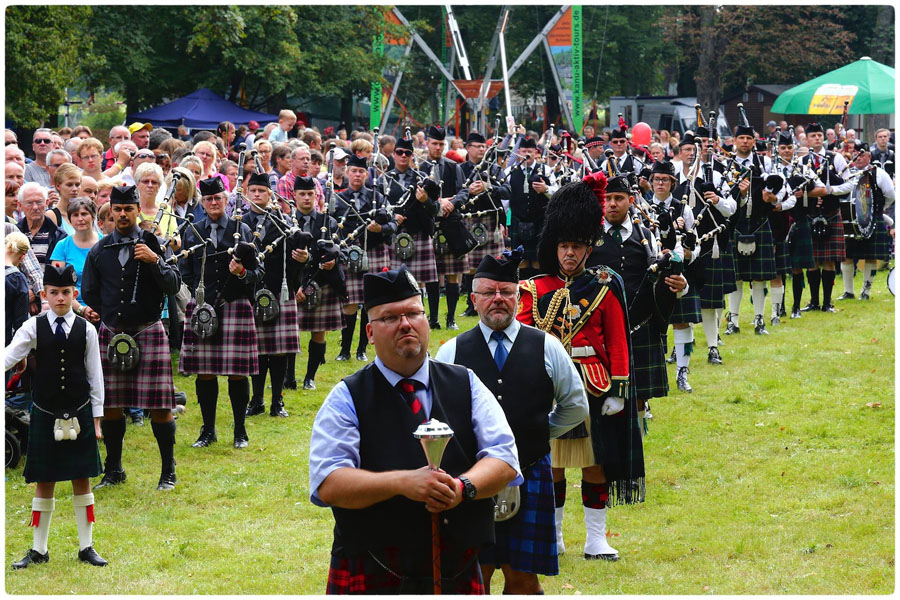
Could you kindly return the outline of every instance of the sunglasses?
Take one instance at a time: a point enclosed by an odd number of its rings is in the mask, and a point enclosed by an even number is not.
[[[52,139],[46,138],[39,138],[33,140],[33,143],[38,144],[50,144],[52,143]]]
[[[412,156],[413,152],[409,150],[401,149],[395,149],[394,153],[400,156]]]
[[[161,160],[169,159],[169,155],[166,153],[161,153],[155,156],[158,161]]]
[[[5,144],[6,146],[13,145],[17,145],[17,141],[7,141]]]
[[[145,153],[143,154],[138,154],[134,157],[140,159],[152,159],[156,157],[151,153],[152,154],[147,154]]]

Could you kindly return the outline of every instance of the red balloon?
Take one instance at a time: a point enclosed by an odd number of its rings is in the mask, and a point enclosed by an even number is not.
[[[647,146],[651,143],[652,135],[652,131],[649,125],[643,122],[637,122],[632,128],[632,143],[636,145]]]

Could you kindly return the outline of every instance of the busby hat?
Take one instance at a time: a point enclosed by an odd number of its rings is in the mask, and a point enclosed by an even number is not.
[[[43,280],[44,286],[64,287],[71,286],[75,286],[77,282],[77,275],[74,266],[70,264],[63,266],[57,266],[52,263],[46,263],[44,271]]]
[[[412,274],[408,271],[406,265],[401,265],[398,269],[375,273],[365,273],[363,277],[363,288],[364,306],[366,310],[379,305],[400,301],[414,296],[421,295],[421,290]]]
[[[115,186],[111,188],[109,204],[139,204],[139,197],[135,186]]]
[[[209,178],[201,180],[199,183],[199,189],[202,196],[210,196],[226,191],[222,179],[216,176],[214,176]]]
[[[547,204],[544,222],[538,246],[538,255],[541,271],[550,274],[558,273],[557,247],[560,242],[567,241],[579,242],[592,246],[601,233],[607,183],[607,178],[603,172],[597,171],[587,176],[583,181],[566,185],[557,190]]]
[[[467,145],[474,143],[486,143],[485,137],[476,131],[471,131],[468,136],[465,143]]]
[[[736,137],[744,135],[748,136],[755,137],[754,129],[750,126],[738,125],[736,129],[735,136]]]
[[[427,133],[427,139],[433,139],[443,141],[446,136],[446,132],[444,128],[440,126],[435,126],[433,125],[428,128]]]
[[[782,145],[789,145],[793,146],[793,141],[792,137],[789,132],[781,132],[777,140],[777,145],[781,146]]]
[[[504,282],[518,283],[519,279],[519,265],[522,261],[524,257],[524,250],[521,245],[514,250],[506,250],[498,258],[487,254],[481,261],[472,279],[483,278],[490,279],[495,281]]]
[[[617,129],[613,129],[610,134],[610,139],[625,138],[626,138],[626,132],[624,129],[618,128]]]
[[[675,168],[673,162],[663,161],[656,161],[653,165],[651,171],[651,176],[657,174],[665,175],[673,178],[676,178]]]
[[[413,143],[412,139],[402,138],[397,140],[395,145],[395,149],[404,149],[412,151],[413,149]]]
[[[535,150],[537,147],[536,141],[533,138],[527,137],[521,142],[520,147],[522,149],[530,148]]]
[[[347,160],[347,168],[353,167],[357,167],[361,168],[366,169],[368,165],[365,158],[360,157],[355,154],[351,154]]]
[[[271,187],[269,177],[266,173],[259,173],[253,172],[250,176],[247,182],[247,186],[263,186],[269,188]]]
[[[824,133],[824,131],[821,124],[817,122],[813,122],[808,124],[805,130],[807,134],[815,132]]]
[[[630,193],[630,187],[628,179],[626,175],[619,175],[608,180],[606,188],[606,194],[615,193]]]
[[[293,190],[314,190],[316,186],[313,178],[308,176],[297,176],[294,181]]]

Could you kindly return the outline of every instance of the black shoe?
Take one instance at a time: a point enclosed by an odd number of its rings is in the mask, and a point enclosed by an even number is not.
[[[603,560],[613,562],[619,560],[619,554],[595,554],[593,555],[584,553],[584,560]]]
[[[454,320],[448,318],[447,322],[446,323],[446,329],[449,330],[459,330],[458,326]]]
[[[313,379],[307,378],[305,379],[304,380],[303,389],[306,390],[315,390],[316,386]]]
[[[200,448],[207,447],[211,444],[217,441],[217,437],[216,433],[214,429],[207,430],[203,427],[201,427],[201,432],[198,438],[191,446],[195,448]]]
[[[342,351],[335,359],[337,361],[341,362],[350,360],[350,355],[349,351],[345,352]]]
[[[823,313],[824,312],[835,313],[837,312],[833,305],[834,304],[823,304],[821,309]]]
[[[78,558],[80,561],[88,563],[94,566],[102,567],[107,565],[109,563],[96,552],[92,545],[78,552]]]
[[[859,299],[862,300],[870,300],[870,296],[868,292],[864,291],[861,294]]]
[[[42,554],[33,549],[29,549],[26,555],[20,560],[13,563],[11,567],[15,570],[27,568],[31,564],[41,564],[49,562],[49,550],[46,554]]]
[[[138,426],[142,426],[144,425],[144,421],[143,416],[142,414],[132,415],[131,420],[132,424]]]
[[[687,378],[687,374],[689,373],[688,367],[680,367],[677,371],[677,386],[679,390],[684,392],[691,393],[692,392],[692,388],[688,382]]]
[[[440,330],[441,328],[440,324],[436,321],[429,321],[429,326],[431,330]]]
[[[764,322],[762,315],[757,315],[754,319],[754,326],[755,334],[760,335],[768,335],[768,332],[765,327]]]
[[[809,302],[806,306],[800,309],[802,312],[811,311],[817,311],[822,309],[818,303]]]
[[[296,379],[285,379],[283,382],[283,388],[285,389],[289,389],[296,390],[298,386],[297,381]]]
[[[466,310],[459,316],[468,317],[474,317],[478,316],[478,314],[474,307],[467,307]]]
[[[668,364],[672,364],[676,363],[676,351],[674,347],[674,345],[671,353],[670,356],[666,358],[665,362]]]
[[[248,447],[249,443],[248,437],[245,431],[242,433],[235,433],[233,443],[233,448],[239,449]]]
[[[792,311],[790,318],[795,319],[802,318],[802,314],[799,308],[794,308]]]
[[[252,398],[245,412],[246,416],[253,416],[265,413],[265,407],[262,399],[258,398]]]
[[[855,298],[855,294],[853,292],[847,293],[849,292],[845,292],[835,299],[838,300],[838,301]]]
[[[870,300],[871,283],[864,283],[859,299],[862,300]]]
[[[356,360],[358,361],[367,362],[368,359],[366,353],[363,351],[357,351],[356,356]]]
[[[713,364],[719,365],[724,364],[719,353],[717,347],[710,347],[708,354],[708,363]]]
[[[784,305],[785,304],[782,304],[779,311],[779,317],[786,317],[787,315],[786,309]]]
[[[729,322],[725,331],[725,335],[739,334],[741,329],[737,326],[733,324],[735,323],[729,321]]]
[[[177,479],[175,472],[173,471],[167,471],[162,473],[158,483],[157,490],[160,491],[169,491],[174,489]]]
[[[773,326],[782,324],[781,323],[780,318],[779,316],[772,316],[770,320],[770,324]]]
[[[124,470],[115,471],[107,470],[104,474],[100,482],[93,487],[94,490],[119,484],[126,480],[126,474]]]
[[[722,338],[720,337],[722,336],[717,334],[717,346],[723,346],[724,344]]]
[[[275,401],[273,400],[272,406],[270,408],[270,417],[288,417],[289,413],[285,410],[283,400]]]
[[[186,406],[186,392],[176,390],[174,393],[174,398],[177,405]]]

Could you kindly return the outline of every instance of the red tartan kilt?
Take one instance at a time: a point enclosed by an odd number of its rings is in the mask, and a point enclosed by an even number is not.
[[[332,595],[367,594],[433,594],[433,581],[430,577],[411,580],[405,582],[387,571],[369,553],[351,558],[332,553],[326,590],[326,594]],[[461,595],[485,595],[478,558],[473,558],[470,565],[461,573],[451,581],[447,580],[447,574],[443,573],[442,593]],[[397,553],[395,549],[379,550],[379,559],[396,573]],[[463,562],[468,561],[477,550],[471,549],[465,552]]]
[[[839,210],[826,216],[829,224],[829,236],[826,242],[820,242],[813,238],[813,252],[815,261],[820,265],[825,262],[832,261],[841,262],[845,259],[846,253],[846,246],[844,238],[844,231]]]
[[[368,264],[368,273],[379,273],[385,268],[390,269],[391,265],[391,259],[389,254],[388,247],[384,244],[379,244],[377,247],[367,250]],[[364,273],[352,273],[346,268],[346,285],[349,299],[347,304],[358,304],[363,303],[364,299],[363,292],[363,279]]]
[[[321,288],[321,297],[315,309],[307,310],[301,307],[298,310],[298,319],[299,331],[317,332],[338,330],[344,328],[344,318],[342,310],[343,303],[329,284]]]
[[[432,238],[422,233],[411,233],[414,241],[414,255],[405,261],[401,261],[391,250],[391,269],[397,269],[404,263],[418,282],[423,283],[436,282],[438,278]]]
[[[100,355],[104,381],[104,408],[113,408],[170,409],[175,408],[173,377],[168,337],[161,321],[158,321],[138,334],[128,331],[138,344],[141,355],[137,367],[131,371],[123,372],[111,366],[107,356],[107,348],[114,334],[105,324],[101,324],[99,334]]]
[[[296,301],[291,293],[288,300],[280,303],[280,311],[276,320],[266,323],[256,322],[258,353],[262,355],[274,355],[300,352],[300,348],[298,332],[298,311]],[[276,297],[280,297],[280,292],[276,292]]]
[[[449,253],[442,255],[436,255],[436,264],[439,282],[442,276],[450,274],[460,274],[469,272],[469,254],[464,255],[462,258],[455,258],[453,254]]]
[[[216,308],[219,324],[218,332],[211,338],[200,340],[189,327],[196,301],[193,297],[186,307],[184,337],[179,363],[179,372],[184,375],[193,375],[198,374],[211,375],[252,376],[259,372],[256,328],[251,304],[246,298],[238,299]]]
[[[470,232],[476,223],[480,223],[484,224],[488,232],[488,241],[483,245],[475,248],[467,254],[469,268],[477,268],[485,256],[492,256],[497,257],[504,251],[504,245],[502,239],[498,242],[495,241],[495,231],[493,227],[497,219],[496,215],[486,215],[479,217],[474,217],[466,219],[466,224]]]

